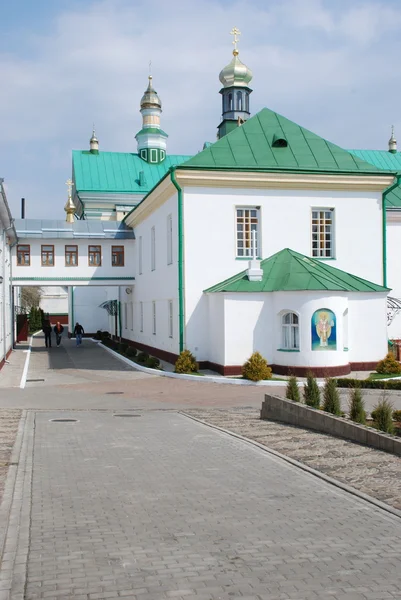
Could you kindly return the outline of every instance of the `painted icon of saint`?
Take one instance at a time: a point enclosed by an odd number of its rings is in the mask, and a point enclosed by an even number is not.
[[[332,328],[334,324],[333,320],[329,321],[329,315],[325,312],[320,312],[318,320],[316,324],[316,332],[320,339],[320,347],[328,347],[328,340],[331,334]]]

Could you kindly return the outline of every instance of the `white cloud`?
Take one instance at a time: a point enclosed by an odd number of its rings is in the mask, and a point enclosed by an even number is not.
[[[63,217],[62,208],[65,196],[64,180],[70,175],[70,149],[87,147],[94,120],[102,149],[136,151],[134,134],[140,127],[139,101],[146,85],[148,62],[152,60],[155,86],[163,100],[163,127],[169,134],[169,150],[175,153],[193,153],[200,149],[205,140],[213,141],[221,113],[218,73],[231,57],[230,29],[235,24],[241,29],[240,58],[254,70],[252,112],[267,105],[343,146],[375,145],[385,147],[389,124],[399,119],[396,100],[401,90],[399,61],[388,61],[390,47],[394,56],[399,55],[400,43],[389,38],[401,19],[401,11],[369,0],[340,10],[322,0],[292,0],[260,4],[253,0],[224,3],[213,1],[154,0],[151,5],[145,0],[104,0],[86,4],[83,8],[63,12],[43,31],[24,36],[24,48],[17,54],[0,54],[1,89],[0,100],[2,174],[9,183],[9,196],[15,201],[22,193],[46,215]]]

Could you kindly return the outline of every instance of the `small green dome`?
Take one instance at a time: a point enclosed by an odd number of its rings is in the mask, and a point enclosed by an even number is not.
[[[246,87],[252,79],[253,75],[251,70],[247,66],[242,63],[238,57],[238,51],[234,50],[233,54],[234,54],[233,58],[229,64],[220,72],[219,79],[225,88],[232,87]]]

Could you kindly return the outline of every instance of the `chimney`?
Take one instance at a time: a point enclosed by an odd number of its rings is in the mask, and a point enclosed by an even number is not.
[[[249,281],[262,281],[263,275],[263,271],[260,267],[260,263],[261,261],[257,259],[256,231],[253,229],[251,238],[252,244],[252,258],[249,262],[247,272],[247,274]]]
[[[21,219],[25,219],[25,198],[21,198]]]

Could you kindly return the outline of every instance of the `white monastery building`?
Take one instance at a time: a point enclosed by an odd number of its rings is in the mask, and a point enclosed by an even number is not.
[[[162,104],[151,77],[141,101],[142,127],[136,136],[138,153],[103,152],[94,131],[87,150],[73,151],[72,181],[66,206],[67,222],[15,220],[18,243],[13,250],[12,285],[57,286],[64,298],[55,310],[68,313],[70,333],[78,320],[90,334],[104,328],[138,348],[171,362],[187,347],[202,365],[224,374],[237,374],[254,350],[262,353],[276,373],[303,375],[310,369],[317,375],[340,375],[355,370],[371,370],[386,355],[389,338],[401,338],[401,274],[397,264],[401,235],[401,157],[392,132],[388,151],[344,150],[266,107],[254,116],[250,116],[251,71],[240,61],[236,44],[231,62],[220,72],[222,111],[217,142],[206,144],[196,156],[168,155],[167,134],[161,128]],[[118,320],[110,307],[117,307]]]

